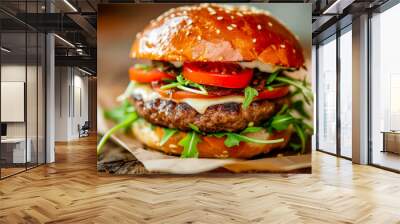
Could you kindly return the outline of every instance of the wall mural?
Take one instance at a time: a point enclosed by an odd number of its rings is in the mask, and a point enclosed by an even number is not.
[[[244,4],[145,4],[127,5],[107,4],[99,6],[98,23],[98,141],[97,151],[98,159],[98,171],[119,174],[147,174],[151,173],[174,174],[196,174],[206,172],[218,173],[271,172],[311,173],[311,150],[313,94],[310,86],[311,24],[311,4],[282,4],[250,3]]]

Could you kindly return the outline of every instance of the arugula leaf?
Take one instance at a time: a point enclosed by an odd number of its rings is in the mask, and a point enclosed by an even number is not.
[[[244,135],[239,134],[235,133],[226,133],[227,138],[224,142],[225,146],[230,147],[239,145],[240,142],[246,142],[262,144],[271,144],[283,142],[284,140],[283,138],[271,140],[266,140],[251,138]]]
[[[115,108],[111,110],[105,111],[104,114],[105,118],[108,119],[112,120],[118,124],[106,132],[106,133],[99,142],[98,146],[97,147],[97,153],[98,155],[102,153],[103,149],[103,147],[112,134],[121,129],[125,131],[129,129],[132,123],[138,119],[139,117],[135,110],[134,106],[127,100],[124,100],[120,106]]]
[[[177,131],[176,129],[163,128],[163,135],[162,140],[161,138],[159,145],[160,143],[160,146],[164,145]]]
[[[178,85],[177,88],[185,91],[192,92],[198,94],[204,95],[208,95],[208,93],[205,89],[205,88],[198,90],[187,87],[182,85]]]
[[[125,129],[131,126],[132,123],[138,119],[138,116],[136,112],[131,112],[131,113],[123,118],[125,119],[113,127],[108,131],[106,133],[101,139],[98,144],[97,149],[97,155],[98,155],[102,154],[103,150],[103,147],[109,138],[117,131],[121,129]]]
[[[185,79],[182,74],[181,74],[177,76],[176,79],[179,84],[184,85],[188,85],[189,84],[189,80],[185,80]]]
[[[131,103],[127,100],[126,100],[122,102],[122,103],[119,107],[113,108],[115,109],[109,110],[104,112],[104,116],[108,119],[110,119],[118,123],[119,123],[126,119],[127,116],[134,111],[135,111],[135,109]]]
[[[226,138],[224,142],[224,145],[228,147],[238,146],[240,143],[239,137],[238,139],[233,133],[226,133]]]
[[[293,151],[299,151],[301,148],[302,147],[301,144],[293,143],[295,142],[291,142],[290,141],[289,146],[295,150]]]
[[[281,77],[276,77],[275,80],[278,81],[289,84],[294,86],[300,90],[304,96],[304,98],[309,105],[313,99],[313,95],[312,91],[308,86],[306,81],[304,79],[303,83],[302,81],[295,80],[291,78],[287,77],[285,77],[279,76]]]
[[[218,132],[220,133],[216,133],[208,134],[208,136],[213,136],[219,138],[220,138],[226,135],[226,133]]]
[[[294,124],[295,131],[297,135],[300,139],[301,143],[301,153],[304,153],[305,152],[306,142],[306,136],[304,128],[301,127],[301,124],[295,123]]]
[[[271,144],[283,142],[284,140],[283,138],[271,140],[265,140],[252,138],[241,134],[228,132],[225,132],[221,133],[215,133],[210,135],[213,136],[220,138],[224,136],[226,136],[226,138],[224,142],[224,145],[228,147],[238,146],[240,143],[241,142],[245,142],[263,144]]]
[[[271,122],[270,125],[270,126],[276,130],[280,131],[282,130],[286,130],[289,126],[291,124],[295,121],[295,118],[289,114],[283,114],[281,115],[277,115],[273,117]]]
[[[285,104],[281,107],[280,111],[275,115],[280,115],[288,111],[289,108],[287,104]]]
[[[176,88],[186,91],[191,92],[198,94],[204,95],[208,95],[208,93],[204,86],[197,83],[191,82],[190,80],[186,80],[181,74],[176,77],[176,82],[172,82],[169,84],[161,86],[160,89],[163,90],[167,89]],[[193,89],[193,88],[197,88],[198,89]]]
[[[278,114],[271,118],[269,122],[266,124],[269,131],[271,132],[274,130],[285,130],[291,125],[292,125],[297,136],[300,141],[300,144],[295,143],[291,142],[290,146],[295,150],[297,151],[297,150],[301,149],[301,154],[305,152],[307,138],[311,135],[313,128],[303,121],[303,119],[298,119],[294,117],[289,113],[288,109],[285,109],[282,113]]]
[[[293,97],[297,95],[302,93],[300,89],[298,88],[296,88],[295,91],[294,91],[290,93],[290,97]]]
[[[195,132],[189,132],[184,138],[180,140],[178,144],[183,147],[184,147],[184,149],[181,154],[181,158],[197,158],[198,156],[197,144],[201,141],[201,140],[197,133]]]
[[[254,97],[258,95],[258,94],[257,90],[253,88],[248,86],[248,87],[245,88],[244,92],[244,96],[245,98],[243,103],[242,104],[242,108],[246,109],[251,103],[252,102]]]
[[[308,119],[310,119],[310,115],[308,114],[304,108],[304,102],[300,100],[298,100],[292,103],[292,108],[297,111],[300,115]]]
[[[255,127],[252,126],[248,127],[241,132],[241,134],[250,133],[252,133],[260,131],[264,128],[260,127]]]
[[[172,83],[165,85],[161,86],[160,89],[163,90],[174,88],[176,88],[179,84],[180,86],[180,84],[176,82],[172,82]]]
[[[188,124],[190,128],[194,131],[198,133],[201,133],[200,129],[194,124],[190,123]]]
[[[272,83],[280,72],[282,71],[280,70],[278,70],[270,74],[266,82],[267,85]]]

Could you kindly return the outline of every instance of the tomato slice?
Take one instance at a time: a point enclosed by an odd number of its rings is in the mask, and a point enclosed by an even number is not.
[[[130,80],[133,80],[142,83],[147,83],[164,79],[171,79],[171,78],[175,79],[176,78],[172,75],[161,71],[155,68],[150,70],[132,67],[129,70]]]
[[[283,86],[279,87],[275,87],[271,90],[266,89],[258,93],[258,96],[256,96],[256,99],[273,99],[285,96],[286,95],[289,93],[289,87],[287,86]]]
[[[224,63],[208,62],[210,63],[185,63],[183,67],[183,76],[187,79],[191,81],[196,83],[227,88],[244,88],[249,85],[253,75],[253,69],[241,69],[239,65]]]

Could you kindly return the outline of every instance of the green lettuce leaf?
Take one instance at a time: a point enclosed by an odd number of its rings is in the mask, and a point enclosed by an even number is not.
[[[164,145],[177,131],[176,129],[163,128],[163,136],[160,141],[160,146]]]
[[[258,95],[258,91],[257,90],[253,88],[248,86],[248,87],[245,88],[244,92],[244,96],[245,98],[243,103],[242,104],[242,108],[246,109],[251,103],[253,101],[254,97],[256,97]]]
[[[186,134],[186,136],[182,139],[180,140],[178,144],[184,148],[184,149],[181,154],[181,158],[198,158],[199,154],[198,155],[197,145],[201,140],[199,136],[196,132],[193,131]]]

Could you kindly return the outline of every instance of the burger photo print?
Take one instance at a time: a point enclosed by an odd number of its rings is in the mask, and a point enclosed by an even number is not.
[[[126,81],[113,79],[106,66],[99,68],[99,90],[98,123],[99,141],[97,149],[99,171],[114,172],[122,167],[115,167],[115,161],[136,161],[135,167],[121,170],[132,170],[132,174],[153,173],[192,174],[204,172],[311,172],[311,150],[313,93],[311,89],[309,64],[310,46],[305,46],[298,37],[262,6],[287,8],[287,4],[195,4],[185,5],[155,4],[154,14],[163,9],[167,10],[145,22],[143,18],[138,21],[138,32],[127,34],[123,42],[132,44],[124,56],[132,59],[125,66],[125,76],[130,78]],[[112,29],[124,29],[124,23],[110,27],[128,13],[125,8],[114,18],[108,7],[119,7],[114,5],[102,5],[99,10],[99,46],[104,39],[104,46],[118,45],[118,37],[111,43]],[[104,59],[109,50],[99,50],[101,64],[115,63]],[[121,147],[109,146],[110,140]],[[148,10],[148,6],[136,5]],[[303,10],[306,15],[312,10]]]

